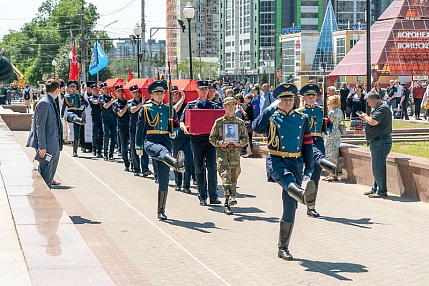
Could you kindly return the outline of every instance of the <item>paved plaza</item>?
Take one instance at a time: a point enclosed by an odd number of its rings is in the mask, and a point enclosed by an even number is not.
[[[62,184],[51,191],[88,246],[115,285],[428,285],[429,251],[427,244],[429,237],[429,204],[392,196],[386,199],[370,199],[363,195],[368,187],[345,182],[321,183],[317,207],[322,216],[318,219],[306,217],[306,207],[298,206],[296,222],[289,249],[296,259],[290,263],[277,258],[277,245],[281,207],[281,190],[277,184],[266,182],[264,158],[242,159],[242,173],[239,179],[238,204],[232,208],[234,215],[226,217],[221,206],[199,207],[195,185],[191,195],[174,191],[172,176],[166,211],[169,220],[160,223],[156,218],[157,196],[157,186],[152,178],[135,177],[132,173],[123,171],[124,167],[117,156],[115,162],[106,162],[102,159],[95,159],[90,153],[80,154],[79,158],[72,157],[71,145],[66,145],[62,153],[56,179]],[[2,269],[10,269],[23,277],[17,285],[38,285],[27,272],[23,258],[19,256],[19,244],[12,234],[6,243],[11,249],[0,246],[0,258],[5,253],[12,253],[17,256],[17,265],[0,265]],[[67,232],[57,226],[60,239],[56,242],[59,249],[67,249]],[[20,144],[25,144],[28,132],[12,132]],[[23,148],[29,158],[34,155],[34,150]],[[73,280],[63,281],[62,285],[74,285]],[[0,192],[0,199],[9,191],[4,188]],[[78,285],[97,285],[89,280]],[[52,264],[62,255],[50,257]],[[82,271],[90,271],[90,267],[82,266]],[[23,250],[24,257],[32,257]],[[0,275],[0,285],[5,285]]]

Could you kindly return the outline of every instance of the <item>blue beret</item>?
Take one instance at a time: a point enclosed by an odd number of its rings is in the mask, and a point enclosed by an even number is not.
[[[78,82],[75,80],[71,80],[67,82],[67,87],[74,85],[77,87],[78,86]]]
[[[165,91],[169,88],[167,88],[167,84],[165,80],[157,80],[150,84],[148,88],[148,93],[151,94],[154,92],[152,91]]]
[[[197,83],[198,88],[208,88],[208,81],[206,80],[199,80]]]
[[[129,88],[130,92],[139,91],[139,89],[137,85],[133,85]]]
[[[295,96],[297,93],[297,88],[294,84],[288,83],[282,83],[275,88],[273,92],[273,96],[274,98],[289,97],[295,97]]]
[[[320,88],[315,84],[307,84],[301,88],[300,93],[302,95],[316,95],[320,93]]]

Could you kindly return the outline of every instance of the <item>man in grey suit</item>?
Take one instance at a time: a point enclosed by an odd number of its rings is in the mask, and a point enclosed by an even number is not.
[[[49,163],[45,163],[39,162],[39,166],[38,170],[50,189],[57,168],[60,152],[62,148],[62,125],[59,113],[55,100],[58,96],[60,89],[60,84],[58,80],[50,79],[45,83],[46,89],[46,94],[40,98],[33,115],[31,128],[26,147],[34,147],[36,151],[43,159],[48,152],[52,157]]]

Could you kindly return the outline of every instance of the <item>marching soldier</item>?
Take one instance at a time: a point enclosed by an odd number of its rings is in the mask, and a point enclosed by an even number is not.
[[[139,156],[143,155],[143,149],[153,159],[153,163],[156,167],[158,183],[158,220],[166,220],[165,210],[168,191],[169,173],[170,167],[179,172],[184,172],[184,155],[183,151],[179,151],[176,159],[171,155],[172,145],[171,140],[177,136],[179,124],[176,113],[174,112],[173,118],[169,118],[169,106],[163,103],[164,98],[167,87],[167,83],[163,80],[159,80],[149,84],[148,91],[151,95],[152,101],[143,105],[139,113],[139,119],[137,124],[136,143],[136,151]],[[173,120],[173,130],[169,130],[169,121]]]
[[[65,121],[73,123],[73,139],[74,137],[73,146],[73,157],[78,157],[77,150],[79,145],[80,131],[80,126],[86,123],[84,113],[82,112],[88,104],[88,102],[81,96],[77,90],[78,82],[73,80],[67,82],[68,91],[65,95],[61,111],[61,116]]]
[[[113,110],[112,105],[116,98],[110,94],[106,83],[101,83],[100,86],[102,93],[100,97],[100,103],[102,107],[103,134],[104,141],[103,144],[104,152],[103,156],[105,161],[109,160],[111,161],[115,160],[113,158],[114,149],[116,144],[117,132],[117,116]],[[109,143],[110,139],[110,148],[108,154]]]
[[[217,160],[217,169],[222,180],[222,185],[224,192],[225,199],[224,208],[224,213],[231,216],[233,213],[229,207],[237,203],[235,198],[237,182],[238,177],[241,173],[240,160],[240,153],[239,146],[243,147],[247,145],[248,141],[248,136],[245,125],[243,120],[235,116],[236,101],[234,97],[227,97],[224,101],[225,115],[215,121],[209,139],[211,144],[217,148]],[[227,132],[231,126],[237,129],[235,134],[237,134],[236,138],[228,138],[224,132]]]
[[[142,107],[145,102],[145,98],[141,94],[139,89],[137,85],[130,86],[130,91],[133,97],[129,104],[130,118],[130,148],[131,158],[133,162],[133,171],[135,176],[140,176],[140,172],[144,178],[152,174],[148,167],[149,163],[149,155],[144,151],[142,156],[137,155],[136,150],[135,142],[136,136],[136,131],[139,111]]]
[[[304,96],[305,106],[296,110],[308,115],[310,125],[310,129],[313,139],[314,170],[310,179],[316,183],[316,192],[313,206],[307,206],[307,215],[311,217],[319,217],[320,215],[315,208],[315,204],[322,168],[333,174],[338,176],[342,175],[342,168],[344,164],[344,161],[342,157],[338,160],[338,166],[325,158],[325,151],[324,140],[322,134],[323,116],[324,118],[323,107],[316,105],[316,96],[321,92],[318,86],[314,84],[307,84],[301,88],[300,94]]]
[[[221,204],[218,198],[217,189],[216,158],[216,148],[209,143],[209,134],[201,134],[199,135],[191,135],[191,145],[194,156],[194,161],[197,184],[198,192],[198,196],[201,206],[207,206],[207,191],[210,199],[210,204]],[[194,101],[189,102],[182,114],[180,121],[180,126],[185,135],[189,135],[188,127],[185,124],[185,113],[187,109],[220,109],[220,107],[215,103],[208,100],[208,81],[199,80],[197,83],[198,98]],[[207,181],[205,175],[207,170]]]
[[[310,181],[310,177],[313,171],[313,164],[312,139],[309,127],[309,123],[307,115],[293,111],[293,107],[297,89],[295,85],[282,83],[274,89],[273,95],[277,100],[264,110],[253,123],[253,130],[258,133],[267,134],[268,142],[267,144],[269,153],[266,157],[266,166],[267,176],[279,184],[282,188],[283,213],[280,223],[280,230],[278,246],[278,257],[287,260],[293,260],[293,256],[290,253],[288,247],[294,224],[297,201],[310,207],[314,202],[314,198],[316,187],[313,181]],[[300,186],[303,180],[308,182],[305,190]],[[304,175],[303,174],[303,163],[305,164]]]
[[[102,113],[102,107],[100,103],[100,99],[99,92],[98,88],[96,84],[91,85],[92,94],[89,98],[89,103],[91,107],[92,127],[92,154],[99,158],[103,157],[102,154],[103,136]]]
[[[121,148],[121,156],[125,165],[125,171],[130,172],[130,161],[128,155],[128,148],[130,135],[129,133],[130,113],[128,107],[128,101],[124,97],[123,87],[119,85],[115,87],[117,98],[113,104],[113,111],[117,114],[118,118],[119,141]]]
[[[178,136],[172,141],[173,147],[173,155],[177,156],[179,150],[183,150],[185,157],[185,174],[175,171],[174,173],[175,175],[176,191],[182,191],[188,194],[191,194],[190,183],[193,165],[193,156],[191,147],[190,142],[190,135],[185,135],[183,130],[179,130]],[[177,113],[178,118],[180,118],[186,106],[184,103],[185,98],[185,94],[183,91],[179,92],[178,86],[172,86],[172,97],[174,105],[174,108]],[[180,93],[182,95],[180,98]]]

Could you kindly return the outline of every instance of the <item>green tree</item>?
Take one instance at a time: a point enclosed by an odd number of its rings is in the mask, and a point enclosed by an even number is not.
[[[268,83],[268,76],[266,72],[265,71],[264,69],[262,76],[261,77],[260,83],[261,87],[264,83]]]
[[[201,79],[205,79],[207,78],[214,79],[218,78],[218,71],[219,67],[218,63],[211,63],[202,61],[201,63],[199,59],[197,59],[193,58],[192,62],[193,68],[193,75],[194,79],[198,79],[199,74]],[[178,70],[184,72],[188,75],[189,75],[190,70],[189,63],[189,59],[185,59],[184,61],[180,62],[178,66]]]

